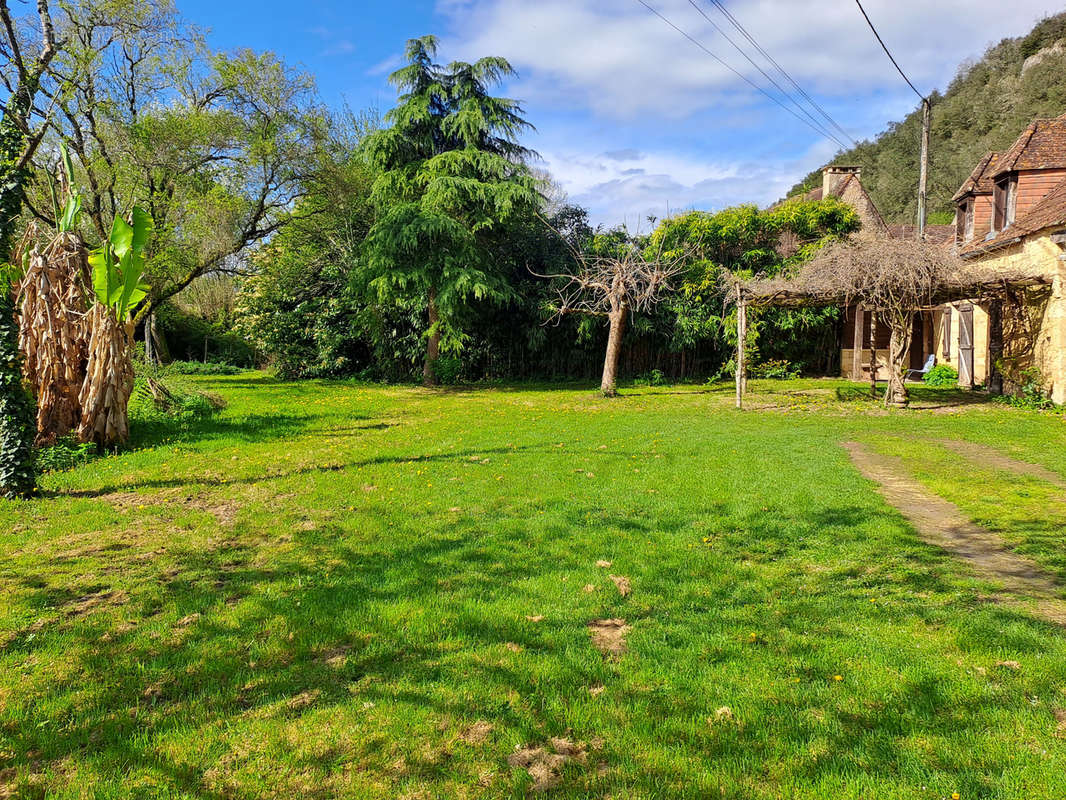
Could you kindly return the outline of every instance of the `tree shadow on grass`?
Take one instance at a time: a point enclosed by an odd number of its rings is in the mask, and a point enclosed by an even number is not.
[[[382,455],[335,464],[300,467],[296,469],[268,472],[243,477],[231,476],[224,479],[208,476],[149,479],[118,485],[108,485],[90,490],[79,490],[47,494],[42,493],[42,497],[56,496],[101,497],[121,491],[132,491],[140,489],[162,489],[189,486],[230,487],[244,485],[253,485],[305,475],[342,472],[368,466],[414,463],[442,463],[468,460],[472,458],[493,455],[508,455],[523,452],[553,452],[553,445],[549,443],[469,449],[435,454],[409,453],[390,455]],[[369,425],[362,430],[382,430],[382,425]],[[625,455],[618,450],[612,455]],[[329,433],[314,433],[325,437]],[[267,441],[259,439],[252,439],[248,441]]]
[[[701,663],[662,664],[669,691],[648,691],[643,674],[628,682],[626,673],[645,668],[640,636],[619,663],[605,662],[588,644],[585,607],[561,600],[555,618],[533,625],[524,616],[547,600],[539,581],[577,591],[560,577],[589,568],[593,548],[574,534],[586,521],[639,538],[655,536],[702,538],[692,521],[718,521],[718,559],[694,563],[691,549],[671,548],[641,564],[636,597],[603,599],[609,612],[642,621],[649,646],[665,642],[677,655],[706,645],[708,635],[750,624],[750,610],[784,604],[783,629],[793,633],[762,652],[743,646],[721,647],[712,654],[719,675],[741,681],[755,659],[798,669],[807,681],[826,680],[816,667],[823,654],[851,642],[856,615],[882,613],[863,605],[870,590],[892,597],[924,592],[951,598],[957,589],[950,558],[919,542],[897,516],[871,506],[841,505],[806,511],[774,508],[746,515],[719,503],[688,510],[648,508],[624,515],[591,504],[540,530],[536,553],[521,536],[486,531],[483,522],[462,518],[443,523],[428,512],[399,519],[386,507],[369,508],[380,531],[400,526],[396,536],[368,543],[329,522],[301,532],[285,544],[234,532],[203,549],[168,541],[166,565],[127,558],[126,601],[75,615],[76,593],[107,588],[99,579],[57,592],[47,572],[18,574],[29,606],[50,619],[41,629],[21,631],[0,653],[27,666],[58,657],[64,669],[34,673],[24,684],[42,708],[65,708],[63,725],[44,724],[31,705],[1,723],[10,767],[92,761],[91,771],[120,787],[131,767],[195,798],[258,797],[224,770],[252,769],[270,750],[262,735],[286,742],[285,727],[300,718],[337,736],[326,748],[289,747],[282,772],[309,773],[327,797],[332,779],[346,768],[372,772],[399,788],[389,769],[398,751],[410,751],[407,779],[431,782],[462,774],[464,750],[443,746],[436,757],[418,760],[419,742],[398,740],[403,725],[357,742],[337,732],[377,706],[426,714],[447,726],[485,718],[503,737],[491,758],[504,765],[508,741],[539,742],[568,728],[567,707],[594,682],[617,684],[619,697],[581,711],[587,724],[657,725],[654,743],[668,740],[688,753],[684,759],[657,760],[606,748],[610,760],[637,759],[637,771],[621,777],[628,791],[650,794],[691,781],[703,761],[758,765],[780,760],[782,741],[790,748],[789,780],[810,785],[860,775],[897,774],[908,739],[927,735],[984,736],[990,707],[1008,702],[1000,696],[958,699],[928,675],[911,676],[862,703],[838,704],[827,694],[746,696],[743,715],[773,733],[709,725],[694,734],[687,722],[708,715],[707,698],[681,678]],[[984,609],[981,636],[1020,648],[1048,631],[1046,624],[1005,609]],[[885,614],[885,626],[970,624],[916,604]],[[203,750],[175,756],[175,742],[191,728],[204,730]],[[841,560],[811,579],[809,570],[832,536]],[[939,769],[965,774],[975,767],[958,756],[940,756]],[[224,785],[205,777],[207,764],[222,764]],[[448,739],[427,723],[424,743]],[[804,590],[793,598],[774,600],[785,586]],[[832,604],[833,616],[814,607],[815,601]],[[818,753],[806,754],[813,740],[825,743]],[[576,730],[575,738],[599,734],[598,730]],[[991,790],[976,777],[972,789]],[[760,561],[776,567],[761,574]]]
[[[294,436],[312,424],[317,418],[312,415],[277,414],[251,414],[238,416],[222,414],[214,416],[185,420],[172,416],[161,415],[150,420],[134,420],[131,425],[130,438],[125,447],[135,449],[150,448],[173,442],[193,443],[223,439],[232,439],[245,443],[261,443]]]

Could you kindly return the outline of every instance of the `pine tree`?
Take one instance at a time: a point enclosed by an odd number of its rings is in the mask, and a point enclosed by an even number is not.
[[[434,62],[438,45],[434,36],[408,41],[406,65],[389,77],[401,94],[397,107],[385,116],[391,126],[368,137],[365,151],[380,172],[372,194],[379,216],[367,239],[368,286],[381,298],[426,302],[428,328],[423,377],[427,386],[437,383],[434,367],[442,348],[460,349],[463,339],[461,316],[468,299],[501,301],[510,295],[505,273],[494,263],[485,239],[513,214],[536,207],[540,199],[534,179],[524,161],[532,153],[518,143],[520,133],[530,128],[517,101],[491,96],[488,91],[514,72],[508,62],[500,58],[483,58],[472,64],[457,62],[444,67]]]

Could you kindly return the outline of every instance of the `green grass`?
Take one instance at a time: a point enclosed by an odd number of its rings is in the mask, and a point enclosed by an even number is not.
[[[528,773],[506,763],[513,750],[558,736],[590,743],[587,764],[569,763],[552,797],[833,799],[1056,798],[1066,797],[1066,739],[1055,735],[1066,701],[1066,631],[989,599],[994,588],[921,539],[851,466],[839,443],[854,438],[902,456],[920,479],[1066,580],[1066,539],[1048,531],[1066,521],[1060,494],[1034,481],[973,467],[929,441],[950,437],[986,443],[1066,475],[1064,417],[1020,411],[947,391],[916,387],[920,409],[886,413],[837,381],[758,382],[743,414],[732,409],[729,388],[640,388],[607,402],[585,388],[520,387],[436,392],[329,382],[282,384],[257,373],[189,380],[228,399],[226,411],[193,427],[135,429],[132,450],[46,477],[40,500],[0,507],[0,796],[66,798],[522,797],[532,784]],[[590,645],[588,621],[618,617],[632,625],[627,655],[609,661]],[[479,720],[494,726],[483,742],[466,742],[462,732]],[[629,577],[634,591],[621,597],[607,573]]]

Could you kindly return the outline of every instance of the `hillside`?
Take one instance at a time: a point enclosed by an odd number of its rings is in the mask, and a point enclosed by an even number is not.
[[[949,200],[983,155],[989,151],[1006,149],[1034,118],[1058,116],[1066,112],[1066,12],[1042,20],[1024,37],[1006,39],[988,49],[980,61],[963,64],[946,92],[933,94],[929,196],[932,222],[950,222],[954,209]],[[894,123],[876,138],[838,155],[833,162],[863,166],[863,182],[887,221],[897,223],[913,222],[916,216],[916,200],[921,114],[917,109],[901,122]],[[821,170],[813,172],[791,190],[790,195],[820,185]]]

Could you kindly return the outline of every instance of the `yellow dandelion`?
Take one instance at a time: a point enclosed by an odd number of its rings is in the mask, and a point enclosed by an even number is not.
[[[838,674],[833,676],[833,680],[836,681],[841,681],[843,680],[843,676]]]

